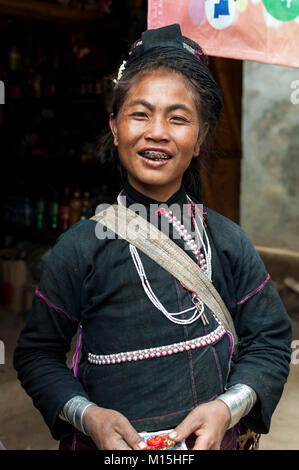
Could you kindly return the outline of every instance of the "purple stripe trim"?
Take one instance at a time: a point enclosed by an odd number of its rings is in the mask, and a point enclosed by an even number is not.
[[[72,451],[76,450],[77,438],[77,433],[74,433],[73,438],[72,447]]]
[[[228,361],[230,365],[231,363],[232,357],[234,349],[234,346],[235,342],[233,336],[230,331],[227,330],[226,333],[228,335],[230,343],[229,357]]]
[[[132,422],[136,422],[145,421],[151,419],[162,419],[165,417],[167,417],[179,414],[180,413],[187,412],[192,410],[197,407],[195,406],[193,406],[193,407],[175,412],[170,413],[163,415],[146,418],[144,418],[132,420]],[[216,394],[209,399],[205,401],[199,403],[199,404],[209,402],[214,400],[218,395]]]
[[[65,311],[51,303],[38,289],[39,288],[36,288],[35,293],[38,297],[42,299],[49,307],[54,309],[56,311],[62,313],[68,317],[66,318],[68,318],[72,321],[78,322],[78,320],[74,319],[68,315]]]
[[[148,418],[144,418],[132,420],[132,422],[136,422],[145,421],[151,419],[160,419],[174,415],[181,413],[190,411],[196,407],[194,405],[193,407],[175,412],[159,416],[152,417]]]
[[[248,294],[242,299],[238,302],[237,301],[237,305],[239,305],[244,303],[250,298],[259,292],[263,289],[270,279],[270,274],[268,274],[265,281],[257,288],[255,290]]]
[[[82,335],[82,327],[80,324],[79,327],[77,338],[76,349],[73,358],[73,369],[74,375],[77,379],[78,377],[78,362],[80,351]]]
[[[197,394],[194,376],[193,366],[192,357],[192,352],[190,349],[188,352],[190,363],[191,372],[192,386],[196,405],[198,404],[197,401]],[[181,293],[178,286],[177,280],[175,278],[175,283],[180,301],[181,310],[183,310]],[[186,325],[184,328],[186,335],[186,340],[190,340],[189,339],[188,329]],[[188,291],[187,294],[190,298],[190,295]],[[184,314],[183,317],[184,318],[185,318]]]

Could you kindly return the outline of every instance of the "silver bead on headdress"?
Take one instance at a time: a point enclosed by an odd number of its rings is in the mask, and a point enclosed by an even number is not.
[[[116,86],[117,84],[122,77],[123,73],[125,69],[125,64],[126,66],[127,61],[124,60],[121,65],[119,69],[117,79],[114,79],[113,81]]]

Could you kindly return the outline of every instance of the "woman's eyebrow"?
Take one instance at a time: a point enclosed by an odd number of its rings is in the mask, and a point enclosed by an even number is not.
[[[154,110],[154,106],[149,103],[148,101],[141,99],[137,99],[132,101],[128,103],[127,102],[127,106],[131,107],[137,105],[141,105],[145,107],[146,107],[152,111]]]
[[[180,109],[186,111],[190,113],[192,113],[192,109],[191,109],[186,105],[182,103],[178,103],[176,104],[170,105],[167,109],[169,112],[174,111]]]
[[[147,108],[152,111],[154,110],[155,106],[154,106],[150,103],[147,101],[143,99],[137,99],[128,103],[127,106],[132,107],[130,106],[141,105]],[[181,109],[190,113],[192,113],[192,111],[188,106],[183,103],[177,103],[171,105],[166,108],[168,112],[174,111],[180,109]]]

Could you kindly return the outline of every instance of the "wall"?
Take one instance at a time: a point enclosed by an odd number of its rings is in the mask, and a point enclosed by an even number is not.
[[[299,96],[299,69],[275,66],[252,62],[244,62],[243,68],[242,133],[243,156],[241,180],[240,224],[255,244],[299,251]]]

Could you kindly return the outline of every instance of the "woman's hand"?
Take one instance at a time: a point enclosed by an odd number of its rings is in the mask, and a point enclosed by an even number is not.
[[[99,450],[142,450],[146,445],[137,432],[126,418],[120,413],[116,411],[95,406],[90,406],[83,412],[83,425],[85,430]]]
[[[219,400],[215,400],[208,403],[205,403],[198,406],[193,410],[187,416],[169,435],[169,437],[176,441],[180,441],[183,439],[188,438],[193,432],[197,437],[193,450],[219,450],[222,440],[230,422],[230,411],[227,405],[223,402]],[[174,437],[173,433],[178,434]]]

